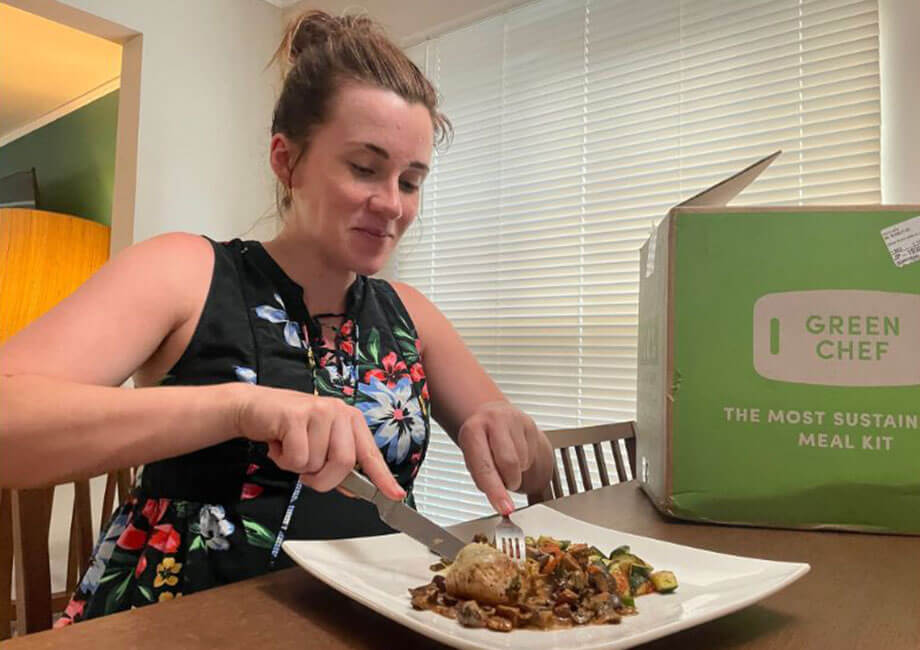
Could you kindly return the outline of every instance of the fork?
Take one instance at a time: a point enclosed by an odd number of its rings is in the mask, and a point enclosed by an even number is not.
[[[494,532],[495,547],[507,555],[519,564],[523,564],[526,559],[526,548],[525,537],[522,529],[511,521],[508,515],[503,515],[501,520],[497,525]]]

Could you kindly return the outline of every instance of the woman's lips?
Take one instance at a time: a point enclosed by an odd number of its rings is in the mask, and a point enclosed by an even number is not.
[[[357,227],[352,230],[354,230],[364,235],[378,239],[382,240],[393,236],[387,231],[373,228]]]

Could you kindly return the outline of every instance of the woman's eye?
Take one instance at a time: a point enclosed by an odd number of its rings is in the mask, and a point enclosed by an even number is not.
[[[418,185],[405,181],[400,181],[400,185],[403,190],[408,193],[413,193],[418,191],[419,187]]]
[[[368,176],[373,174],[375,170],[353,163],[349,163],[352,169],[357,175],[362,176]]]

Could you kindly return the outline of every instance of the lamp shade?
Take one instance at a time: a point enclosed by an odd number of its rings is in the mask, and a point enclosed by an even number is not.
[[[63,214],[32,209],[0,208],[0,344],[47,311],[71,293],[105,263],[109,255],[110,227],[92,221]]]

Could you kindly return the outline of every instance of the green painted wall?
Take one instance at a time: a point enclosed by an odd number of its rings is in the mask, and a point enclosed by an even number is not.
[[[118,94],[117,90],[0,148],[0,177],[35,166],[38,182],[39,208],[73,215],[111,226],[111,215],[117,119]]]

